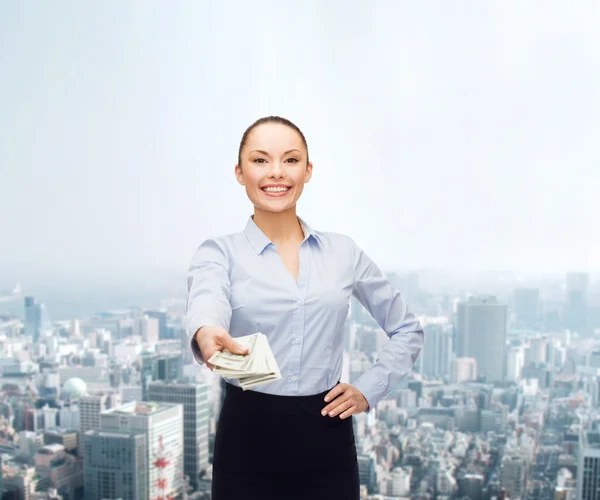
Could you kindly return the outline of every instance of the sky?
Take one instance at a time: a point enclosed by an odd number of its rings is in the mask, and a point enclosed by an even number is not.
[[[315,171],[298,204],[298,214],[316,229],[348,234],[384,269],[508,270],[556,273],[600,270],[600,151],[600,3],[593,1],[438,1],[172,2],[25,2],[10,0],[0,3],[0,270],[6,280],[44,279],[85,280],[137,279],[140,283],[171,273],[185,272],[196,247],[207,238],[242,230],[253,208],[232,174],[242,131],[258,117],[275,114],[289,118],[304,131]]]

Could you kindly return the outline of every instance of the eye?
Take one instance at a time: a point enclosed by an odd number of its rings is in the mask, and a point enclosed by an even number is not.
[[[296,158],[292,158],[294,157],[290,158],[286,161],[289,161],[293,163],[298,163],[299,160]]]
[[[255,163],[263,163],[265,162],[264,158],[257,158],[252,161]]]

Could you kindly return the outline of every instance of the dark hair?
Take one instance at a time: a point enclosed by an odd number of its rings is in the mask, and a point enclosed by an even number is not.
[[[263,124],[270,123],[276,123],[284,125],[289,127],[296,131],[300,136],[304,146],[307,151],[307,164],[308,162],[308,151],[307,142],[304,135],[298,126],[297,126],[289,120],[278,116],[267,116],[269,117],[264,117],[257,120],[247,128],[242,137],[239,148],[238,155],[238,165],[241,169],[241,152],[247,141],[249,135],[252,130],[258,126]]]

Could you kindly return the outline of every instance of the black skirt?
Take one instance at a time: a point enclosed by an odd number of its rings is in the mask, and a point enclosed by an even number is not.
[[[250,390],[245,391],[226,382],[226,394],[217,425],[213,459],[212,500],[359,500],[359,476],[352,417],[345,418],[322,416],[321,411],[326,405],[324,398],[328,391],[319,394],[306,396],[288,396],[272,395]]]

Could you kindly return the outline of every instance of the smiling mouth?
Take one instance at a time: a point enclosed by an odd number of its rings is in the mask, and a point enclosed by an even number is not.
[[[291,188],[291,186],[282,186],[280,187],[264,187],[260,189],[263,191],[269,194],[282,194],[288,192]]]

